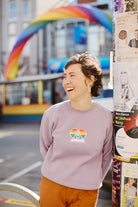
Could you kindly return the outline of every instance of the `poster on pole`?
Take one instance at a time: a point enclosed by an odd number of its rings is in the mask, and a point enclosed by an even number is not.
[[[114,7],[114,12],[117,13],[129,12],[133,11],[137,11],[138,9],[138,4],[137,0],[115,0],[113,1]]]
[[[115,52],[116,56],[115,58],[117,62],[131,62],[138,61],[138,12],[129,12],[125,13],[122,13],[115,15]]]
[[[121,206],[124,207],[137,207],[138,205],[138,164],[132,163],[127,163],[123,162],[122,165],[121,182]]]
[[[112,179],[112,206],[117,207],[138,207],[138,77],[138,12],[138,0],[113,0],[113,41],[114,61],[113,65],[114,89],[114,94],[113,98],[114,106],[114,135],[113,156]]]
[[[138,82],[136,78],[137,76],[138,78],[138,63],[136,62],[115,62],[113,66],[114,68],[114,108],[115,111],[121,111],[130,112],[134,110],[134,106],[135,106],[138,99]]]
[[[134,112],[129,113],[123,112],[114,112],[114,123],[115,137],[114,156],[117,159],[121,161],[127,162],[131,162],[131,160],[138,160],[138,115]]]

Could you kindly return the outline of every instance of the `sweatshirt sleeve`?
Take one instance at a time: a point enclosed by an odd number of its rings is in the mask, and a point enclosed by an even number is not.
[[[44,158],[48,150],[48,149],[52,143],[52,125],[50,119],[50,114],[46,111],[43,116],[42,119],[40,127],[40,151],[43,158]]]
[[[105,176],[110,166],[112,158],[112,154],[113,140],[113,123],[112,116],[111,114],[110,121],[107,131],[106,136],[106,140],[105,138],[102,154],[102,178],[104,179]]]

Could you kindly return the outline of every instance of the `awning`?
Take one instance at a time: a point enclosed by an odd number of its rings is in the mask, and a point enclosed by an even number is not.
[[[102,56],[98,57],[99,62],[100,60],[101,67],[103,70],[108,69],[109,71],[110,67],[110,56]]]
[[[63,72],[63,69],[65,65],[70,59],[71,58],[67,58],[65,59],[50,59],[48,62],[48,70],[52,73],[56,73]],[[110,57],[108,56],[101,56],[97,58],[99,59],[101,66],[102,70],[109,70],[110,68]]]
[[[67,58],[65,59],[50,59],[48,62],[48,70],[53,73],[62,72],[63,72],[63,69],[65,65],[69,60],[71,58]]]

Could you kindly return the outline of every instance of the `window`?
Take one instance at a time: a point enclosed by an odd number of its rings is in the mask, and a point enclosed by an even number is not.
[[[17,6],[16,1],[12,1],[10,2],[9,3],[9,18],[12,20],[17,18]]]
[[[8,34],[11,35],[16,35],[17,30],[17,26],[15,22],[11,22],[8,26]]]
[[[29,17],[29,2],[28,1],[24,1],[23,4],[23,19],[28,19]]]
[[[11,52],[16,41],[17,37],[15,36],[9,36],[8,39],[8,52]]]
[[[7,84],[6,87],[6,105],[14,105],[21,104],[25,105],[30,104],[37,104],[38,102],[38,82],[36,81],[37,82],[21,83]]]
[[[24,24],[23,22],[22,29],[22,30],[26,29],[29,25],[29,23],[25,22]]]
[[[38,93],[40,89],[38,83],[38,81],[34,81],[30,82],[16,83],[10,84],[6,84],[6,105],[23,105],[34,104],[38,104]],[[51,81],[43,81],[43,103],[51,103],[51,90],[52,84],[51,86]],[[2,98],[2,93],[0,90],[0,101]]]
[[[52,99],[51,101],[51,90],[52,84],[51,86],[51,81],[43,81],[43,103],[51,103]]]
[[[31,41],[28,41],[23,50],[23,53],[22,54],[27,57],[29,57],[31,54]]]

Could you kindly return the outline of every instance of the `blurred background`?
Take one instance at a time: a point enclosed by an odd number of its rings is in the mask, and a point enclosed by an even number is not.
[[[1,118],[4,121],[22,120],[26,121],[30,120],[32,115],[34,115],[32,120],[40,121],[43,113],[49,106],[49,104],[53,104],[61,101],[65,99],[65,95],[62,86],[62,74],[64,66],[71,56],[77,53],[81,53],[87,51],[98,57],[104,74],[103,80],[104,88],[112,87],[112,83],[110,57],[113,45],[113,38],[111,33],[106,28],[83,19],[73,18],[55,21],[53,23],[47,24],[45,28],[38,31],[26,44],[21,55],[17,76],[15,80],[6,82],[4,75],[4,71],[8,58],[19,35],[32,21],[36,17],[48,11],[48,10],[63,6],[81,4],[89,6],[94,6],[107,13],[112,17],[112,1],[108,0],[103,1],[101,0],[55,0],[51,1],[35,0],[0,0],[0,28],[1,32],[0,37],[0,104]]]
[[[39,185],[41,177],[40,168],[42,160],[39,150],[39,128],[42,115],[47,108],[52,104],[65,100],[66,98],[62,85],[63,67],[72,55],[88,51],[99,58],[103,72],[103,82],[105,91],[97,98],[93,101],[98,101],[103,105],[112,111],[113,110],[112,65],[110,62],[113,48],[113,38],[111,33],[104,27],[84,19],[73,18],[56,21],[47,25],[44,29],[39,30],[37,34],[32,37],[25,46],[21,55],[20,60],[17,77],[15,79],[7,81],[4,76],[4,70],[9,56],[18,37],[25,28],[28,27],[34,18],[52,9],[63,6],[81,4],[85,4],[85,6],[91,6],[96,7],[112,16],[112,0],[45,0],[0,0],[0,88],[0,182],[14,182],[25,186],[38,194],[39,192]],[[106,189],[102,188],[100,194],[99,207],[105,206],[107,207],[111,206],[111,170],[105,181],[106,185]],[[3,199],[8,199],[11,197],[17,200],[23,199],[0,191],[0,206],[6,206]]]

